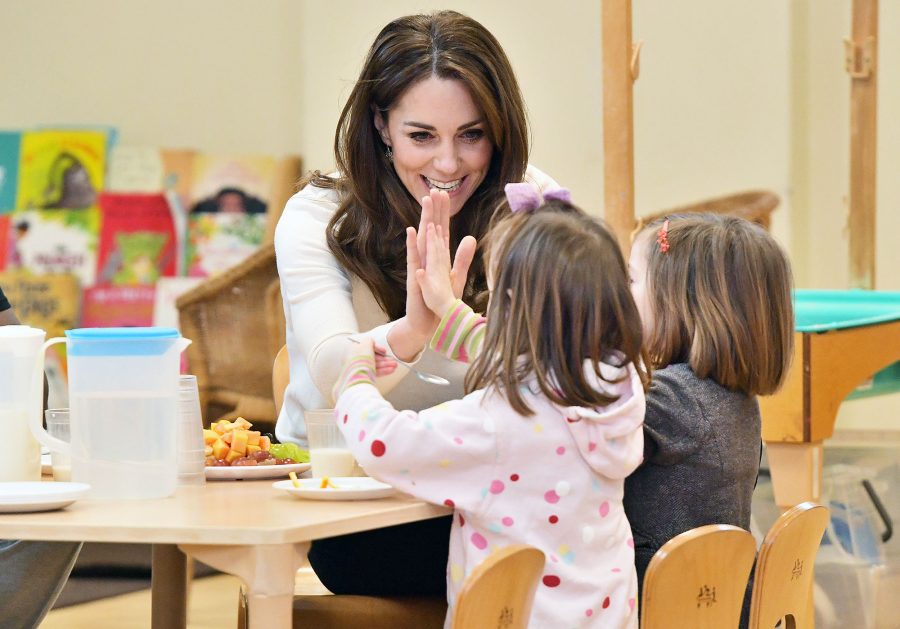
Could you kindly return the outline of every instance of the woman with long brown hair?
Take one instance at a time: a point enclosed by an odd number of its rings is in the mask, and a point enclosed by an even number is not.
[[[424,347],[439,322],[423,302],[414,274],[424,242],[406,234],[408,228],[433,222],[449,229],[455,257],[456,295],[480,310],[486,287],[483,263],[473,240],[482,238],[502,201],[505,183],[527,181],[542,189],[556,184],[550,178],[528,165],[528,129],[522,97],[510,64],[499,42],[479,22],[451,10],[403,17],[386,25],[375,39],[338,123],[335,139],[336,173],[314,172],[301,191],[289,200],[276,231],[275,242],[286,320],[291,379],[275,432],[279,440],[306,444],[304,410],[334,406],[331,391],[339,374],[349,335],[368,335],[392,357],[418,361],[417,368],[443,376],[452,383],[447,388],[422,382],[402,367],[377,383],[387,400],[404,408],[421,409],[461,395],[465,368]],[[309,559],[325,585],[335,593],[400,594],[438,594],[443,592],[450,518],[313,543]]]

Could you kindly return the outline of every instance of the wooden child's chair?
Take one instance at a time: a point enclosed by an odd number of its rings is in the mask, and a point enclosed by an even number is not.
[[[525,545],[512,545],[491,554],[466,579],[458,595],[452,618],[451,629],[470,629],[484,627],[502,627],[506,629],[523,629],[527,627],[535,592],[545,564],[545,558],[541,550]],[[379,628],[404,629],[443,629],[447,608],[446,602],[435,599],[337,595],[307,595],[294,598],[293,623],[294,627],[315,627],[319,629],[375,629]],[[242,595],[237,628],[247,628],[247,609]]]
[[[652,558],[645,575],[641,603],[641,629],[659,629],[677,626],[699,629],[738,628],[747,583],[756,552],[755,540],[749,532],[735,526],[714,524],[699,527],[676,536],[661,547]]]
[[[780,620],[782,629],[804,629],[812,626],[814,618],[812,601],[814,561],[830,517],[830,512],[825,506],[810,502],[805,502],[784,512],[769,530],[759,549],[750,612],[750,629],[773,629]]]

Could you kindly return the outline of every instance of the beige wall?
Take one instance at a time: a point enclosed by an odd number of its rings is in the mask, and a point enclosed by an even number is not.
[[[303,0],[236,0],[154,1],[88,0],[78,3],[39,0],[0,5],[0,90],[0,127],[17,127],[52,122],[113,124],[126,145],[190,146],[208,150],[303,154],[309,168],[329,168],[335,120],[368,46],[380,27],[395,15],[447,6],[439,2],[341,0],[326,3]],[[841,39],[849,30],[849,0],[827,2],[768,0],[752,3],[691,0],[677,3],[634,2],[634,38],[644,40],[640,78],[635,87],[636,208],[640,214],[750,187],[769,187],[784,198],[775,220],[775,234],[790,248],[800,286],[843,287],[846,283],[845,195],[847,190],[848,80],[842,69]],[[600,3],[594,0],[547,3],[543,0],[464,0],[450,4],[482,21],[503,42],[522,83],[533,127],[532,161],[572,189],[578,201],[599,214],[602,198]],[[887,181],[891,165],[900,159],[900,121],[884,113],[898,110],[900,85],[890,59],[900,58],[900,36],[881,41],[882,76],[880,85],[878,287],[900,290],[897,250],[892,241],[900,226],[900,185]],[[882,30],[900,23],[900,3],[881,3]]]

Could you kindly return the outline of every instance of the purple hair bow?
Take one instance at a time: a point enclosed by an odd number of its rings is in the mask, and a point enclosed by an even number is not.
[[[571,203],[571,192],[565,188],[553,188],[546,190],[542,193],[531,184],[524,182],[520,183],[509,183],[505,185],[505,194],[512,213],[527,212],[532,212],[549,200],[556,200]]]

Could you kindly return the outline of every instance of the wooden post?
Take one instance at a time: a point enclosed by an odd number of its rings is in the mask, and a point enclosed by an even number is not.
[[[603,82],[604,188],[605,218],[616,235],[626,257],[630,249],[630,236],[635,226],[634,205],[633,88],[633,82],[636,77],[637,59],[632,44],[631,0],[603,0],[601,4],[602,10]]]
[[[850,288],[875,289],[876,162],[876,140],[878,0],[852,0],[852,40],[845,40],[846,69],[851,78],[851,103],[850,176],[849,197],[850,201],[849,228]]]

